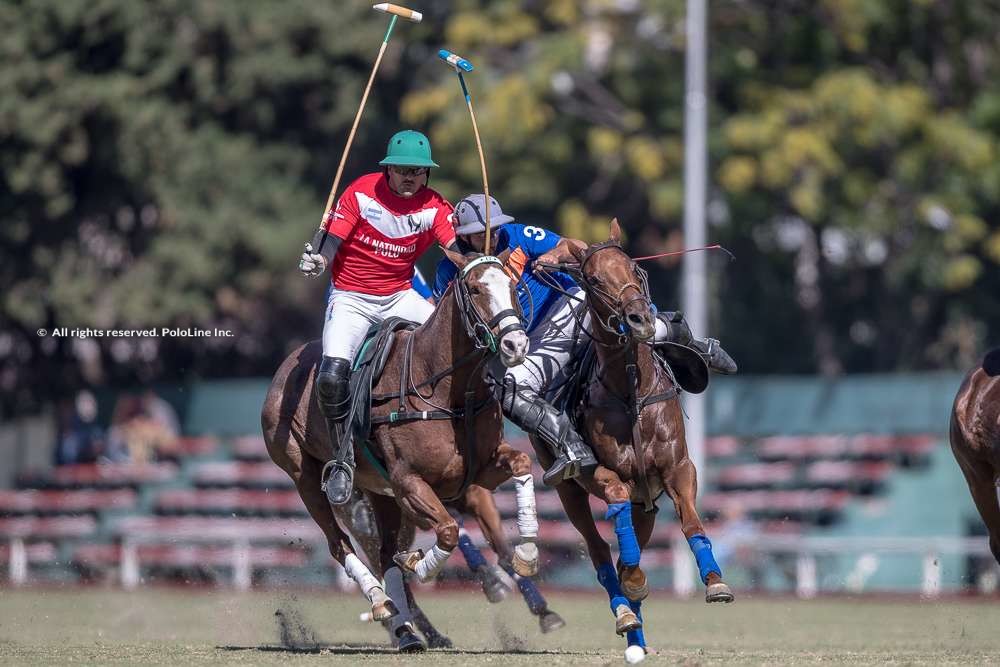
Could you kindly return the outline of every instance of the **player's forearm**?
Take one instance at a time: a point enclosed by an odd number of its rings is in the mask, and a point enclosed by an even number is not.
[[[326,266],[330,266],[342,242],[341,238],[328,232],[324,229],[318,229],[312,241],[312,246],[318,254],[322,255],[326,261]]]
[[[575,257],[570,250],[571,246],[575,247],[580,251],[586,250],[588,246],[584,242],[566,237],[563,237],[551,251],[545,254],[551,254],[555,259],[556,263],[576,262]]]

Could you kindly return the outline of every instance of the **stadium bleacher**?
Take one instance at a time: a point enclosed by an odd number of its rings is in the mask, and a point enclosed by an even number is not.
[[[67,466],[20,477],[17,489],[0,491],[0,559],[10,561],[14,552],[22,564],[34,567],[59,561],[71,563],[80,573],[117,572],[133,567],[149,573],[183,571],[201,567],[244,567],[250,578],[270,569],[332,568],[324,536],[309,517],[289,477],[270,461],[260,435],[231,438],[203,437],[183,439],[183,456],[161,463]],[[703,517],[710,522],[725,516],[728,508],[737,507],[764,533],[795,535],[835,523],[853,499],[881,493],[897,469],[919,465],[941,438],[921,435],[808,436],[712,437],[705,443],[713,467],[703,480],[699,502]],[[536,488],[543,559],[582,558],[581,539],[565,518],[557,494],[539,483]],[[681,535],[669,500],[664,496],[646,562],[669,564],[673,542]],[[512,483],[499,488],[495,497],[511,538],[516,505]],[[464,522],[475,543],[486,544],[475,520]],[[603,517],[605,505],[592,497],[593,516]],[[615,538],[610,526],[601,520],[598,527],[610,542]],[[527,441],[514,439],[512,445],[528,451]],[[430,543],[431,535],[418,535],[418,544]],[[453,570],[463,565],[458,557],[449,564]]]

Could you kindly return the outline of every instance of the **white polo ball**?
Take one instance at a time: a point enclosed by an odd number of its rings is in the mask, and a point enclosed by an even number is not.
[[[645,650],[641,646],[635,645],[627,647],[624,654],[625,660],[628,664],[635,664],[644,660],[646,656]]]

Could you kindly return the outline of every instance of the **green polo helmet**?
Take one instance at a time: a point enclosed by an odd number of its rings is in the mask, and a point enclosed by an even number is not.
[[[439,167],[432,159],[431,146],[428,138],[423,134],[414,130],[404,130],[393,135],[388,144],[386,157],[378,164],[382,166],[395,165],[417,167]]]

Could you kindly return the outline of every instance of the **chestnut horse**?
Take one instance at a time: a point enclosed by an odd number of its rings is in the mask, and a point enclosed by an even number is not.
[[[403,580],[394,563],[427,581],[436,576],[458,543],[459,529],[443,502],[463,499],[474,485],[490,491],[513,475],[517,482],[518,526],[523,542],[514,548],[515,568],[529,575],[537,569],[537,522],[529,457],[502,442],[501,413],[484,380],[481,369],[491,353],[497,353],[506,366],[522,363],[527,350],[527,339],[517,311],[513,283],[502,267],[506,257],[481,256],[474,259],[444,251],[461,272],[428,320],[415,330],[398,332],[381,375],[372,390],[372,429],[369,443],[354,441],[358,464],[354,483],[370,497],[382,542],[378,562],[372,564],[387,580]],[[324,464],[333,457],[333,444],[313,393],[314,378],[323,351],[316,340],[293,351],[276,372],[262,408],[262,428],[270,457],[292,478],[307,510],[326,535],[330,553],[357,583],[370,602],[375,621],[395,617],[399,611],[382,584],[355,554],[349,537],[337,523],[320,483]],[[401,523],[400,509],[409,521],[436,534],[436,544],[427,554],[420,551],[396,554]],[[406,623],[398,628],[399,635],[413,632]]]
[[[988,530],[990,548],[995,559],[1000,563],[1000,347],[987,353],[980,365],[967,374],[958,392],[952,408],[950,427],[950,442],[953,453],[964,475],[976,506]]]
[[[592,477],[559,484],[556,488],[569,519],[584,539],[599,580],[609,594],[618,634],[628,633],[629,645],[645,646],[639,602],[648,595],[646,577],[639,565],[640,550],[651,538],[655,517],[655,499],[666,490],[681,523],[681,528],[695,554],[706,586],[706,602],[731,602],[734,595],[722,579],[696,508],[697,475],[686,449],[683,417],[675,384],[668,370],[654,355],[650,344],[656,328],[645,275],[620,245],[620,228],[616,220],[611,222],[609,239],[583,250],[569,246],[579,265],[561,268],[574,274],[586,295],[586,318],[581,314],[580,335],[589,338],[595,347],[596,362],[594,375],[575,379],[584,384],[577,403],[566,408],[578,415],[577,424],[583,438],[591,445],[600,464]],[[587,496],[591,494],[608,503],[608,518],[613,518],[621,551],[617,569],[612,565],[610,547],[597,530]],[[543,465],[552,460],[545,447],[532,442]]]

